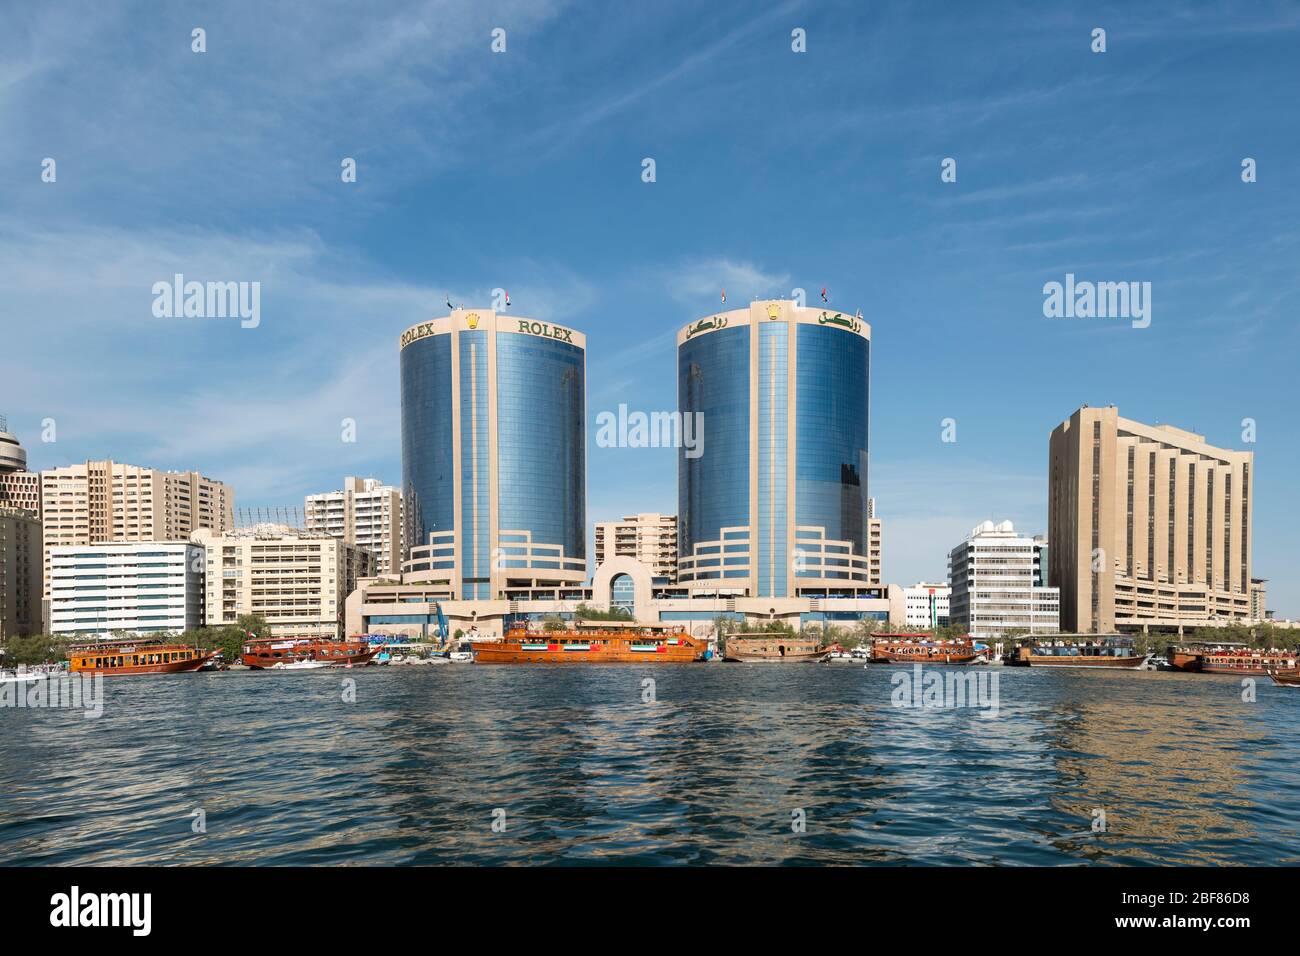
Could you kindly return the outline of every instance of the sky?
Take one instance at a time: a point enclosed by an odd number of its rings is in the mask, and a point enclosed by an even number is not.
[[[869,490],[884,521],[884,577],[894,583],[945,579],[947,552],[983,519],[1010,519],[1023,532],[1045,533],[1048,434],[1081,404],[1116,404],[1124,417],[1179,426],[1256,455],[1253,574],[1269,579],[1269,605],[1281,617],[1300,617],[1295,490],[1300,461],[1295,378],[1300,271],[1300,7],[1294,3],[567,3],[556,1],[124,3],[0,3],[0,408],[37,469],[102,457],[153,467],[197,470],[235,486],[237,508],[301,507],[304,494],[337,489],[349,473],[400,483],[399,334],[445,312],[445,300],[487,308],[494,288],[509,289],[512,313],[575,327],[588,336],[588,523],[643,511],[677,512],[674,451],[596,447],[595,420],[602,410],[675,408],[675,331],[727,305],[827,288],[833,307],[862,314],[873,330]],[[1073,273],[1079,280],[1151,282],[1151,322],[1044,316],[1044,285]],[[261,320],[155,317],[153,285],[178,273],[200,281],[260,282]],[[343,159],[356,160],[356,182],[342,182]],[[342,441],[342,419],[356,420],[355,442]],[[1106,52],[1092,52],[1094,28],[1105,29]],[[1243,182],[1243,159],[1255,160],[1256,182]],[[956,181],[940,178],[946,158],[956,160]],[[655,160],[655,182],[643,182],[643,159]],[[194,52],[193,29],[204,29],[206,52]]]

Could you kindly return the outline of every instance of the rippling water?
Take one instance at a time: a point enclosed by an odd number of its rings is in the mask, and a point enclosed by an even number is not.
[[[352,670],[356,701],[343,701],[343,673],[228,673],[107,678],[104,716],[89,720],[76,711],[0,709],[0,862],[15,864],[1081,864],[1292,864],[1300,862],[1300,777],[1296,754],[1300,692],[1257,680],[1257,702],[1242,702],[1240,680],[1222,676],[988,668],[999,680],[999,714],[985,718],[978,709],[908,709],[891,706],[893,666],[716,665],[509,667],[457,665]],[[192,833],[193,810],[205,812],[207,833]],[[1106,833],[1091,832],[1095,809],[1106,811]],[[655,680],[655,701],[643,702],[643,677]],[[803,810],[806,832],[791,832],[794,810]],[[495,809],[505,810],[505,832],[492,832]]]

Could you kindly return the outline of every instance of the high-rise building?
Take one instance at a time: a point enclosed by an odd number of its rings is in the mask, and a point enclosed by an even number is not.
[[[0,506],[21,509],[38,516],[40,511],[40,474],[27,470],[27,453],[14,435],[9,433],[6,419],[0,415]]]
[[[1151,426],[1119,417],[1116,407],[1092,408],[1082,407],[1052,431],[1049,450],[1049,582],[1060,588],[1063,629],[1092,633],[1156,629],[1170,631],[1250,619],[1253,454],[1211,447],[1203,436],[1168,425]]]
[[[60,546],[50,549],[50,633],[89,636],[119,631],[145,635],[187,631],[203,625],[204,556],[202,548],[188,543],[139,542],[135,543]]]
[[[34,514],[27,510],[0,506],[0,638],[38,634],[43,630],[42,595],[42,543],[40,523]]]
[[[411,327],[401,337],[403,493],[407,556],[403,569],[410,579],[435,585],[449,598],[464,600],[520,598],[583,583],[587,578],[585,475],[585,337],[579,332],[559,325],[486,310],[455,309],[450,315]]]
[[[1250,621],[1255,622],[1261,622],[1268,619],[1268,614],[1266,606],[1267,579],[1257,578],[1251,578],[1251,600]]]
[[[376,557],[375,573],[382,576],[400,573],[402,548],[402,506],[400,489],[385,485],[376,478],[345,477],[342,490],[306,496],[305,502],[305,527],[308,532],[322,532],[369,551]]]
[[[677,540],[677,520],[675,516],[656,513],[642,513],[625,517],[620,521],[597,522],[595,528],[595,562],[598,567],[616,555],[634,557],[648,568],[657,582],[670,584],[676,582]]]
[[[709,592],[772,598],[850,596],[872,586],[867,509],[870,327],[857,316],[780,301],[755,301],[745,308],[707,316],[678,332],[678,404],[683,430],[698,420],[704,423],[702,455],[684,447],[679,455],[679,581],[694,593]]]
[[[204,548],[206,573],[204,611],[207,626],[233,625],[242,614],[264,615],[273,636],[342,636],[344,603],[360,578],[373,576],[375,558],[370,552],[324,533],[305,533],[280,525],[264,523],[219,534],[205,529],[195,532],[192,541]]]
[[[985,521],[973,530],[968,538],[950,552],[950,623],[963,627],[976,638],[994,638],[1012,634],[1032,635],[1057,633],[1060,629],[1060,602],[1057,588],[1041,586],[1042,575],[1041,564],[1045,541],[1016,533],[1010,520],[996,525],[991,521]]]
[[[16,437],[8,431],[7,419],[0,415],[0,474],[18,471],[25,471],[27,466],[27,457],[26,452]]]
[[[91,461],[41,472],[41,516],[45,553],[47,600],[49,595],[49,555],[51,548],[117,542],[150,541],[185,541],[196,529],[207,528],[220,532],[233,527],[233,488],[195,472],[173,472],[140,467],[107,460]]]

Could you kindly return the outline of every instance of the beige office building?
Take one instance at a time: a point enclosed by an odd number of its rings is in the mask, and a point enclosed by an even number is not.
[[[595,556],[597,568],[613,556],[626,556],[634,558],[650,569],[654,580],[671,584],[676,582],[677,548],[677,516],[654,513],[641,513],[625,517],[620,521],[597,522],[595,530]]]
[[[324,533],[305,533],[282,525],[260,524],[219,534],[206,529],[195,532],[191,540],[205,549],[205,624],[210,627],[234,624],[241,614],[264,615],[273,636],[342,636],[344,602],[360,578],[372,576],[375,558],[370,552]]]
[[[107,460],[91,461],[41,472],[41,518],[44,538],[46,595],[48,600],[49,552],[52,547],[135,541],[185,541],[197,529],[206,528],[221,532],[233,527],[233,488],[193,472],[174,472],[140,467]]]
[[[41,526],[35,515],[26,510],[0,507],[0,642],[9,637],[37,634],[43,630],[42,595],[42,549]]]
[[[868,502],[867,513],[868,535],[868,576],[869,583],[878,586],[883,585],[883,573],[882,569],[883,555],[883,527],[882,520],[876,515],[876,503],[874,497],[869,497]]]
[[[325,533],[370,552],[376,559],[375,573],[381,576],[400,574],[403,539],[402,528],[402,500],[400,489],[386,485],[378,479],[345,476],[343,490],[306,496],[305,502],[305,526],[307,531]]]
[[[1049,582],[1060,589],[1062,631],[1094,633],[1155,629],[1182,633],[1185,628],[1251,619],[1251,539],[1253,454],[1209,446],[1203,436],[1169,425],[1151,426],[1119,417],[1116,407],[1092,408],[1085,406],[1051,432],[1049,455]]]

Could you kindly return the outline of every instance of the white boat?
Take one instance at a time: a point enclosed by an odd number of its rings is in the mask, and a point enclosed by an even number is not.
[[[292,662],[279,662],[274,664],[270,669],[275,670],[309,670],[326,668],[332,666],[329,662],[310,660],[299,660]]]
[[[52,666],[39,666],[31,669],[25,668],[9,670],[0,669],[0,684],[21,683],[30,683],[57,675],[63,672],[61,668]]]

